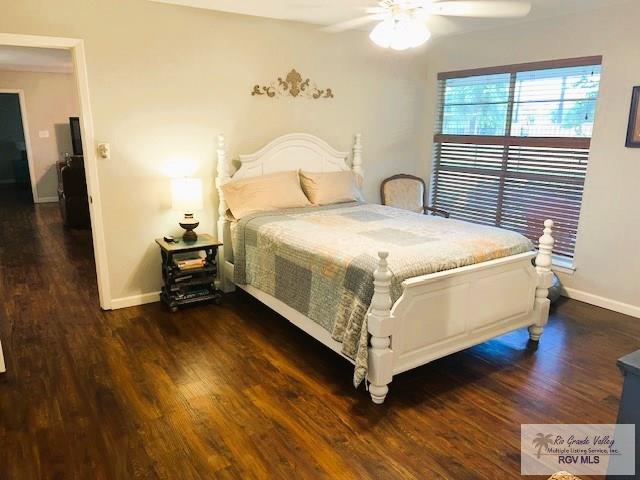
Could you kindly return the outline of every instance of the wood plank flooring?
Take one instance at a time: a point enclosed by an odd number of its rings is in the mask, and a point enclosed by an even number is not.
[[[639,320],[573,301],[564,301],[556,308],[538,349],[528,345],[526,331],[518,331],[396,377],[384,406],[373,406],[366,391],[352,389],[352,366],[244,293],[226,296],[223,305],[198,307],[172,314],[157,304],[108,312],[99,311],[89,231],[63,230],[55,204],[35,207],[0,194],[0,335],[5,353],[8,373],[0,377],[0,479],[62,478],[66,479],[317,478],[357,478],[486,479],[519,478],[519,435],[521,423],[614,423],[622,382],[615,359],[640,347]]]

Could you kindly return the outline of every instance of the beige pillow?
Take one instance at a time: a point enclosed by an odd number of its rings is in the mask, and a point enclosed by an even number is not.
[[[296,171],[288,171],[240,180],[230,182],[223,185],[222,190],[229,208],[234,217],[238,220],[250,214],[280,209],[310,206],[310,203],[300,186],[298,174]]]
[[[345,171],[321,173],[313,173],[300,171],[300,181],[305,194],[312,203],[318,205],[324,205],[354,201],[362,201],[363,197],[361,191],[362,177],[351,171]]]

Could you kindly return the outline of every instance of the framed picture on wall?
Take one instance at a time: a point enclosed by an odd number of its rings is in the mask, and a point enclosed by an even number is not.
[[[640,112],[638,108],[640,100],[640,86],[635,86],[633,90],[627,135],[626,147],[635,148],[640,148]]]

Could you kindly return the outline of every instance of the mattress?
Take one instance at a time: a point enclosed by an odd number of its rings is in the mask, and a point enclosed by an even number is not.
[[[391,299],[397,300],[402,292],[401,283],[406,279],[526,252],[533,249],[531,242],[520,234],[502,229],[456,220],[424,215],[379,205],[349,203],[322,207],[309,207],[255,214],[244,218],[232,225],[234,254],[234,281],[238,284],[249,284],[277,298],[328,330],[335,340],[342,343],[343,353],[355,361],[354,384],[358,385],[367,373],[367,338],[366,315],[373,293],[373,273],[378,263],[378,251],[389,252],[388,262],[392,277]]]

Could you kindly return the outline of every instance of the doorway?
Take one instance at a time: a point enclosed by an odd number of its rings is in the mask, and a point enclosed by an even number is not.
[[[0,206],[3,240],[3,247],[0,251],[1,272],[4,276],[3,281],[12,287],[10,297],[26,292],[24,299],[32,306],[38,306],[38,289],[47,288],[48,283],[63,284],[70,274],[81,279],[90,279],[97,292],[84,298],[91,304],[96,300],[102,309],[111,309],[111,304],[105,240],[102,216],[91,110],[89,100],[88,80],[83,41],[75,39],[0,33],[0,48],[6,49],[1,57],[7,64],[3,70],[17,72],[34,69],[29,64],[34,54],[46,52],[69,59],[66,66],[72,70],[78,114],[67,129],[63,124],[37,120],[37,137],[28,127],[29,112],[24,89],[17,85],[2,86],[2,111],[7,111],[7,120],[0,125],[5,130],[6,144],[0,155],[8,157],[5,166],[6,180],[17,196],[26,183],[31,188],[30,209],[20,203],[21,198],[3,197],[0,189],[0,199],[15,202],[4,209]],[[32,149],[33,140],[47,142],[54,134],[56,139],[65,138],[65,132],[73,133],[75,138],[67,139],[71,145],[81,149],[82,175],[73,181],[76,195],[79,190],[84,192],[90,229],[76,235],[64,235],[61,226],[65,217],[59,192],[61,162],[58,154],[77,154],[70,147],[66,153],[60,147],[36,158]],[[51,105],[58,96],[46,89],[43,101],[33,103],[48,111],[57,111],[56,105]],[[6,372],[6,367],[0,338],[0,373]],[[23,63],[11,62],[12,54],[17,52]],[[23,309],[12,311],[13,316],[19,317]],[[61,207],[61,218],[56,216],[57,204]],[[64,165],[70,167],[69,158],[64,157]],[[74,255],[73,248],[80,249],[80,255]],[[5,306],[15,304],[4,301]],[[44,201],[50,204],[40,206]]]
[[[22,197],[29,196],[36,202],[35,191],[32,187],[29,165],[29,157],[27,151],[27,136],[24,129],[23,116],[23,98],[20,91],[14,91],[0,89],[0,189],[4,195],[13,191]]]
[[[19,91],[6,90],[0,89],[0,196],[15,195],[22,201],[28,199],[36,200],[35,191],[32,187],[26,143],[27,136],[23,126],[23,98]]]
[[[78,104],[78,124],[81,135],[85,176],[84,182],[87,194],[91,234],[90,242],[92,247],[96,274],[99,305],[103,310],[111,309],[111,299],[105,237],[98,176],[98,161],[94,146],[93,123],[89,98],[88,78],[83,41],[79,39],[0,33],[0,47],[24,47],[36,50],[47,50],[54,51],[69,58],[69,66],[73,72]],[[36,119],[28,114],[23,116],[23,127],[26,127],[25,135],[25,149],[29,166],[31,187],[37,191],[32,197],[38,201],[57,201],[57,188],[53,189],[53,195],[48,195],[52,192],[51,185],[57,187],[57,177],[54,166],[50,164],[45,168],[46,175],[38,177],[38,166],[34,166],[34,155],[30,151],[34,145],[30,140],[62,137],[65,130],[70,135],[70,126],[68,117],[66,129],[56,130],[55,126],[42,128],[36,124]],[[45,182],[42,189],[45,193],[41,195],[38,187],[43,177]],[[24,99],[20,111],[25,112]],[[73,153],[72,145],[69,145],[69,153]],[[73,143],[69,137],[68,144]]]

